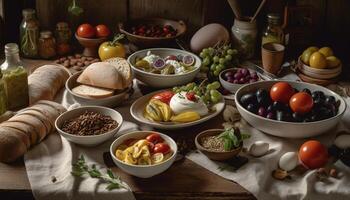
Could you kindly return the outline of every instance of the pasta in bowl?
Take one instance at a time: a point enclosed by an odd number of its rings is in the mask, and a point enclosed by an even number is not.
[[[115,140],[112,144],[110,148],[110,153],[113,160],[116,165],[124,171],[129,174],[139,177],[144,178],[148,178],[161,173],[169,168],[175,160],[176,156],[177,148],[175,141],[168,136],[164,134],[152,131],[137,131],[124,134]]]

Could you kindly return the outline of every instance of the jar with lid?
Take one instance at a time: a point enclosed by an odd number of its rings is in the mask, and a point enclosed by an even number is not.
[[[67,23],[65,22],[60,22],[58,23],[57,23],[55,32],[56,44],[57,48],[56,48],[58,56],[59,55],[65,55],[70,53],[71,49],[70,40],[71,42],[72,33]]]
[[[275,43],[284,44],[284,35],[283,30],[281,26],[280,20],[280,16],[277,14],[268,14],[267,17],[267,22],[268,22],[267,26],[263,32],[262,37],[262,45],[266,43],[274,42]]]
[[[33,9],[24,9],[22,12],[23,18],[22,22],[20,26],[20,45],[21,53],[24,57],[33,58],[37,58],[38,56],[38,49],[39,29],[39,22],[37,19],[35,15],[35,10]]]
[[[243,58],[248,59],[253,57],[255,52],[256,41],[257,37],[257,28],[256,21],[250,22],[250,21],[249,17],[245,20],[240,20],[236,19],[234,20],[234,24],[231,29],[233,38],[233,45],[241,54]]]
[[[2,78],[4,83],[4,87],[7,98],[8,109],[17,109],[22,108],[28,106],[29,102],[28,81],[28,77],[27,72],[22,63],[19,56],[19,49],[17,44],[13,43],[9,43],[5,45],[5,54],[6,60],[1,66],[1,70],[3,75]]]
[[[51,31],[42,31],[41,33],[40,31],[39,48],[39,54],[41,58],[48,59],[52,58],[56,56],[56,43]]]

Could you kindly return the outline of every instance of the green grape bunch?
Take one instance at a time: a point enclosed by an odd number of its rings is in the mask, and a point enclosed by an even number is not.
[[[213,47],[205,48],[201,51],[199,55],[202,59],[202,61],[201,72],[208,73],[208,77],[210,78],[214,77],[216,80],[221,71],[226,70],[224,69],[232,68],[238,65],[238,51],[235,49],[231,48],[230,44],[222,43],[218,44]]]
[[[199,84],[199,85],[193,82],[183,86],[178,87],[174,87],[173,90],[176,94],[183,91],[188,92],[193,92],[202,99],[202,100],[207,106],[212,105],[217,103],[222,99],[222,95],[221,94],[218,90],[221,86],[219,82],[217,81],[211,83],[205,84],[208,80],[204,80],[203,82]]]

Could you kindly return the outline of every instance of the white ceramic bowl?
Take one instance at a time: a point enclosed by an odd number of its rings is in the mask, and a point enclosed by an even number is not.
[[[177,49],[167,48],[154,48],[148,49],[138,51],[129,56],[127,60],[132,68],[135,78],[144,83],[152,87],[157,88],[167,88],[175,86],[182,85],[186,84],[192,81],[199,72],[201,65],[201,59],[194,54],[189,52]],[[150,51],[154,54],[164,58],[170,55],[176,55],[180,54],[185,55],[192,55],[195,60],[194,70],[183,74],[175,75],[166,75],[156,74],[144,71],[135,67],[136,58],[142,58],[146,56],[148,51]]]
[[[58,132],[69,141],[80,145],[87,146],[95,146],[104,142],[112,138],[119,130],[123,122],[123,120],[122,115],[118,112],[110,108],[103,107],[97,106],[84,106],[71,110],[70,110],[62,114],[57,118],[55,122],[55,126]],[[61,130],[61,128],[64,122],[80,115],[84,113],[86,111],[91,111],[103,114],[104,115],[109,116],[116,121],[117,121],[118,125],[117,128],[114,129],[110,131],[99,135],[85,136],[72,135]]]
[[[151,98],[151,97],[160,92],[164,91],[166,90],[161,90],[146,95],[141,97],[135,101],[132,105],[130,109],[130,112],[134,119],[142,123],[158,129],[169,130],[179,129],[196,125],[202,123],[211,119],[221,113],[225,106],[225,102],[223,97],[221,101],[214,105],[215,112],[210,113],[209,115],[205,116],[198,120],[191,122],[184,123],[162,122],[157,122],[151,121],[147,119],[143,116],[145,108]]]
[[[121,169],[127,173],[137,177],[144,178],[148,178],[154,176],[163,172],[169,168],[173,163],[175,161],[177,150],[177,146],[174,140],[168,136],[164,134],[152,131],[135,131],[137,132],[132,132],[124,134],[118,138],[111,144],[110,151],[111,156],[115,164]],[[149,166],[128,164],[121,161],[115,157],[115,152],[118,146],[122,144],[125,141],[132,138],[137,139],[142,139],[146,137],[152,133],[157,133],[161,135],[161,136],[170,147],[173,152],[173,154],[170,158],[165,161],[161,163]]]
[[[318,85],[301,82],[284,81],[289,83],[293,87],[299,90],[306,88],[308,88],[311,92],[316,91],[322,91],[326,95],[330,95],[335,96],[336,100],[340,100],[340,104],[339,109],[337,115],[331,118],[319,121],[311,122],[289,122],[273,120],[262,117],[250,112],[243,107],[239,102],[241,96],[250,92],[254,92],[258,89],[263,89],[270,90],[273,84],[274,84],[280,81],[265,81],[254,83],[244,86],[237,91],[235,98],[236,105],[239,112],[244,119],[251,125],[261,131],[271,135],[288,138],[306,138],[311,137],[325,133],[332,130],[338,123],[341,119],[344,113],[346,108],[346,104],[342,97],[332,91],[328,89]]]
[[[231,83],[225,80],[224,77],[223,77],[226,72],[231,71],[236,72],[238,68],[233,68],[231,69],[227,69],[223,71],[219,74],[219,79],[222,86],[222,87],[231,93],[235,94],[237,90],[243,86],[247,84],[241,84]],[[261,79],[261,78],[258,73],[259,72],[256,72],[258,76],[259,79],[257,80],[260,81]],[[249,72],[253,72],[254,71],[249,69],[248,68]]]
[[[77,102],[81,105],[85,106],[93,105],[100,106],[104,106],[112,108],[117,106],[130,97],[132,92],[132,85],[121,92],[110,97],[98,99],[94,98],[90,98],[76,94],[72,91],[73,88],[79,85],[76,80],[82,72],[73,75],[67,80],[65,85],[66,89],[68,92],[74,99]]]

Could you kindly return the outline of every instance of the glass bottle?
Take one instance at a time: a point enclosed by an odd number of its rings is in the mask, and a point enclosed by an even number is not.
[[[24,9],[22,12],[23,18],[22,22],[20,26],[20,45],[21,53],[24,57],[33,58],[37,58],[38,56],[38,49],[39,29],[39,22],[36,18],[34,9]]]
[[[3,75],[0,69],[0,115],[1,115],[7,111],[7,98],[6,94],[5,87],[3,79]]]
[[[6,60],[1,66],[1,70],[3,75],[2,78],[4,82],[5,94],[6,92],[8,109],[15,109],[22,108],[28,106],[29,102],[28,81],[28,77],[27,72],[22,63],[19,56],[19,49],[17,44],[13,43],[9,43],[5,45],[5,54]]]
[[[47,59],[52,58],[56,56],[56,46],[55,37],[54,39],[51,31],[43,31],[41,32],[40,33],[40,37],[38,46],[39,48],[39,54],[41,58]]]
[[[267,26],[263,32],[262,37],[262,45],[266,43],[275,42],[275,43],[284,44],[284,35],[283,30],[280,23],[280,16],[277,14],[269,14],[267,15],[267,19],[268,23]]]
[[[68,24],[65,22],[58,22],[56,26],[55,34],[57,49],[57,54],[61,56],[64,55],[69,54],[71,50],[70,39],[71,41],[72,34],[71,30],[69,28]]]

